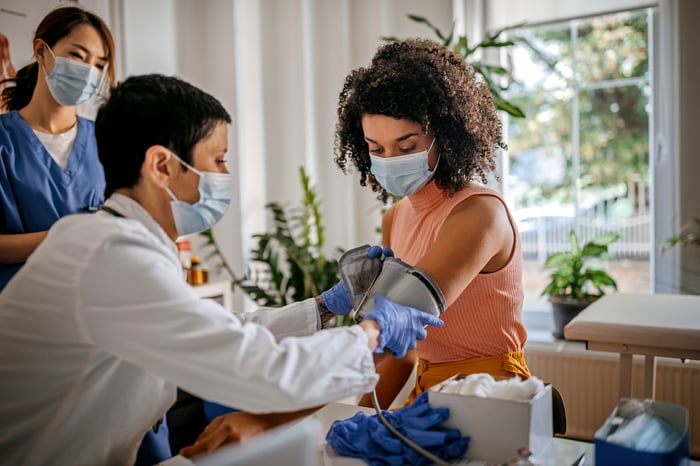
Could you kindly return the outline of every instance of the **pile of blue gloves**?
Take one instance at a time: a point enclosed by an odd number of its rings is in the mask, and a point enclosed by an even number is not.
[[[348,419],[334,422],[326,436],[327,441],[339,455],[360,458],[370,465],[429,465],[430,461],[409,447],[391,433],[381,422],[376,415],[369,416],[361,412]],[[462,457],[467,453],[470,437],[462,437],[459,430],[439,426],[449,417],[449,408],[431,408],[428,402],[428,392],[423,392],[412,405],[393,412],[383,412],[385,417],[397,430],[417,444],[434,455],[446,461]]]

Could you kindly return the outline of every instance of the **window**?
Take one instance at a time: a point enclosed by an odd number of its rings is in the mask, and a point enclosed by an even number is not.
[[[503,176],[504,191],[520,230],[525,260],[525,306],[546,306],[546,299],[540,295],[549,274],[542,266],[549,253],[568,248],[568,232],[574,228],[584,242],[599,233],[616,231],[622,238],[610,247],[612,258],[606,266],[622,292],[649,292],[650,220],[650,169],[649,165],[651,109],[650,52],[651,8],[515,29],[509,33],[517,40],[507,56],[513,79],[506,96],[526,113],[526,118],[508,118],[507,125],[509,156]]]

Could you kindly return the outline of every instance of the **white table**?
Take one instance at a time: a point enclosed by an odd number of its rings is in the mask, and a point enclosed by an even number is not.
[[[615,352],[620,354],[620,397],[630,397],[632,381],[632,358],[634,354],[645,355],[644,376],[644,398],[655,399],[656,357],[665,357],[700,360],[700,296],[691,295],[634,294],[613,293],[604,296],[586,308],[565,327],[564,334],[567,339],[586,340],[587,349],[592,350]]]
[[[350,404],[338,403],[332,403],[319,410],[307,419],[298,422],[310,422],[316,424],[314,428],[320,435],[317,441],[318,461],[312,466],[362,466],[366,464],[363,460],[339,456],[325,441],[325,436],[333,422],[351,417],[360,410],[369,415],[373,414],[374,410]],[[591,466],[595,464],[594,451],[594,445],[589,442],[583,442],[555,437],[553,441],[552,457],[539,464],[539,466]],[[177,456],[160,464],[159,466],[195,466],[195,464],[180,456]],[[461,461],[450,464],[456,466],[491,466],[482,461],[471,461],[465,458]],[[691,466],[700,466],[698,461],[690,461]]]

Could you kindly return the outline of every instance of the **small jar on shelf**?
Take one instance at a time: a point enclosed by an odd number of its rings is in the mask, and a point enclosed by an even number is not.
[[[187,279],[188,283],[194,286],[203,284],[208,282],[208,271],[201,266],[201,260],[199,256],[192,256],[190,259],[191,265],[188,271]]]

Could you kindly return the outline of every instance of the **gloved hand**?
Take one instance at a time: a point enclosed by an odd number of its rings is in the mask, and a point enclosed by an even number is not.
[[[349,313],[353,307],[344,282],[343,280],[339,280],[334,286],[322,293],[322,298],[327,308],[336,315],[345,315]],[[366,256],[372,259],[377,259],[382,262],[386,257],[394,257],[393,251],[389,248],[384,248],[375,245],[370,247]]]
[[[386,247],[382,248],[382,247],[376,245],[370,246],[367,256],[370,258],[378,258],[382,261],[388,257],[394,257],[393,249]]]
[[[424,327],[428,325],[441,327],[444,323],[440,318],[419,310],[406,306],[400,305],[386,299],[384,295],[378,294],[375,298],[375,307],[364,319],[375,320],[381,329],[378,345],[374,353],[382,353],[385,348],[389,349],[395,357],[400,358],[404,357],[408,349],[413,349],[416,345],[416,341],[425,339],[427,333]]]
[[[326,436],[327,441],[340,455],[361,458],[371,465],[401,465],[405,464],[420,465],[428,465],[429,461],[392,434],[381,422],[376,415],[367,417],[364,413],[358,413],[351,418],[334,422]],[[395,412],[383,412],[384,416],[397,430],[428,451],[446,461],[464,456],[468,448],[469,437],[462,437],[459,430],[446,428],[438,425],[449,417],[449,410],[445,408],[431,408],[428,402],[428,393],[422,393],[412,405]]]

